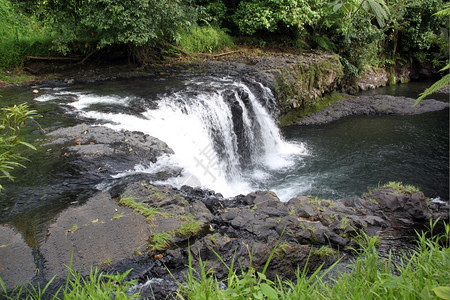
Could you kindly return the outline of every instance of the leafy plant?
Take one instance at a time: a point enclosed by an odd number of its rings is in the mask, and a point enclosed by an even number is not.
[[[52,21],[52,26],[57,33],[54,41],[57,50],[63,53],[67,53],[72,50],[74,46],[78,45],[78,50],[87,53],[96,49],[101,49],[113,45],[129,45],[131,51],[137,47],[163,41],[173,42],[179,39],[179,29],[189,27],[195,19],[196,15],[195,11],[182,0],[140,0],[136,1],[128,0],[123,1],[115,0],[85,1],[72,0],[68,1],[58,0],[47,1],[47,17]]]
[[[11,173],[11,171],[18,167],[26,167],[20,162],[28,160],[20,154],[19,150],[21,146],[25,146],[27,148],[35,150],[36,148],[28,142],[25,142],[21,134],[22,131],[29,121],[33,120],[37,117],[40,117],[35,110],[30,110],[27,104],[21,104],[10,107],[5,107],[1,109],[0,140],[0,178],[6,178],[13,181],[14,177]],[[4,186],[0,185],[0,190],[2,190]]]
[[[420,103],[423,99],[432,94],[445,87],[446,86],[450,85],[450,75],[448,72],[447,74],[443,76],[443,77],[428,88],[422,93],[420,95],[415,102],[414,105],[415,106]],[[440,71],[444,71],[449,69],[450,68],[450,64],[447,65],[447,66],[440,70]]]
[[[319,16],[318,12],[313,10],[311,6],[312,1],[302,0],[251,0],[249,1],[241,1],[238,6],[236,12],[233,16],[233,20],[239,28],[240,32],[248,35],[252,35],[258,31],[263,31],[274,32],[278,30],[285,31],[293,30],[297,32],[306,24],[312,24]]]

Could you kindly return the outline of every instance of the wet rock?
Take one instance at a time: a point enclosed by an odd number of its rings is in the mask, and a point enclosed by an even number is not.
[[[21,234],[15,231],[13,228],[5,226],[0,226],[0,276],[5,284],[7,290],[11,290],[15,287],[19,285],[28,283],[35,275],[37,270],[31,248],[26,244]]]
[[[399,193],[390,188],[382,188],[368,193],[363,196],[333,201],[300,196],[282,203],[273,192],[259,191],[226,200],[211,191],[185,187],[180,190],[172,187],[149,184],[144,180],[130,181],[119,190],[120,197],[132,197],[136,203],[144,205],[156,213],[149,219],[115,203],[106,192],[91,199],[83,206],[67,210],[60,215],[55,224],[50,227],[48,240],[41,249],[45,262],[44,272],[48,278],[54,274],[64,275],[66,271],[64,265],[68,263],[73,252],[72,266],[85,273],[91,265],[110,271],[134,269],[130,276],[141,281],[136,287],[148,295],[150,283],[154,294],[162,298],[174,296],[177,286],[174,280],[183,281],[187,270],[187,263],[191,256],[193,268],[200,268],[198,263],[201,259],[207,269],[213,269],[218,280],[226,278],[228,271],[224,264],[247,270],[250,266],[261,272],[271,254],[273,258],[266,273],[271,279],[277,275],[294,280],[296,269],[305,267],[306,262],[311,270],[323,263],[330,264],[335,260],[337,251],[345,255],[347,246],[352,245],[351,238],[363,231],[371,235],[387,232],[390,236],[401,235],[405,229],[423,224],[427,217],[437,216],[438,203],[432,203],[421,193]],[[169,233],[173,238],[164,248],[152,249],[152,236],[159,233]],[[193,221],[201,223],[201,229],[181,236],[179,228]],[[117,208],[122,217],[114,221],[112,214]]]
[[[146,251],[148,237],[151,231],[144,216],[135,213],[132,209],[120,206],[106,193],[100,193],[87,201],[84,205],[63,211],[58,217],[55,223],[49,227],[47,240],[40,249],[45,262],[43,271],[47,280],[56,275],[60,278],[66,276],[68,271],[67,266],[71,265],[73,269],[80,271],[84,275],[88,274],[91,267],[104,268],[119,261],[135,256]]]
[[[387,214],[393,215],[395,213],[397,218],[411,219],[414,221],[424,221],[431,218],[432,214],[430,207],[431,202],[422,192],[406,193],[397,193],[391,188],[384,188],[372,192],[366,197],[371,197],[376,200],[380,208]]]
[[[109,179],[110,175],[132,169],[139,163],[147,164],[156,162],[158,157],[165,154],[172,154],[173,150],[168,147],[167,144],[158,139],[139,132],[119,131],[103,126],[92,126],[85,124],[81,124],[71,127],[61,128],[49,133],[50,140],[42,146],[65,145],[61,150],[61,155],[66,157],[74,173],[82,174],[91,177],[92,181],[99,181],[102,179]]]
[[[183,197],[178,190],[170,186],[159,186],[150,184],[142,181],[138,181],[129,184],[125,189],[122,194],[133,198],[138,202],[144,203],[151,207],[158,208],[161,214],[166,213],[176,217],[175,218],[167,217],[168,222],[180,225],[184,222],[176,219],[180,216],[192,216],[194,219],[204,223],[211,221],[214,217],[211,212],[201,200]],[[169,231],[165,228],[162,228],[161,231]],[[155,224],[155,226],[159,226],[162,224]]]
[[[412,115],[441,110],[449,107],[448,103],[443,102],[431,99],[421,101],[417,106],[413,106],[415,99],[404,97],[397,97],[385,95],[380,95],[376,96],[369,96],[351,97],[343,99],[325,108],[318,112],[306,116],[295,124],[300,125],[317,125],[329,123],[348,116],[355,115]]]

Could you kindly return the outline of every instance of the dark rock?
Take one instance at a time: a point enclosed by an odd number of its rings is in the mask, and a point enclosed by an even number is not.
[[[348,116],[355,115],[412,115],[441,110],[449,107],[448,103],[443,102],[431,99],[427,99],[420,102],[417,106],[413,106],[415,99],[403,97],[397,97],[385,95],[380,95],[376,96],[370,96],[350,97],[342,99],[318,112],[306,116],[295,124],[300,125],[316,125],[329,123]]]
[[[380,208],[382,208],[385,213],[392,215],[394,212],[398,218],[411,219],[417,221],[427,220],[433,216],[429,206],[431,201],[421,192],[409,193],[404,193],[398,194],[391,188],[383,188],[372,192],[366,197],[371,197],[376,200]]]
[[[81,206],[67,209],[60,214],[55,223],[50,226],[47,240],[40,249],[45,262],[43,271],[47,280],[56,275],[60,278],[66,276],[68,271],[67,266],[71,265],[72,269],[80,271],[84,275],[88,274],[91,267],[103,267],[146,252],[148,237],[150,233],[150,229],[144,217],[135,213],[131,209],[120,206],[105,193],[99,193]]]
[[[104,126],[92,126],[85,124],[81,124],[71,127],[61,128],[47,134],[52,139],[42,146],[64,145],[61,151],[61,155],[65,156],[73,171],[74,175],[77,173],[90,178],[92,182],[109,179],[110,175],[133,169],[136,164],[140,163],[147,164],[156,162],[158,157],[164,154],[172,154],[173,150],[169,148],[166,144],[158,139],[139,132],[117,131]]]
[[[25,284],[35,276],[37,268],[34,261],[32,250],[25,242],[21,234],[17,232],[12,227],[0,226],[0,277],[3,281],[7,290],[10,290],[19,285]]]

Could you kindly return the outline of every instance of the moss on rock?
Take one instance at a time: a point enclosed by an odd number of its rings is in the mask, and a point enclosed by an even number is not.
[[[278,121],[280,126],[287,126],[295,124],[298,121],[302,119],[307,115],[317,112],[326,107],[345,97],[340,94],[336,92],[332,92],[326,94],[321,97],[316,99],[314,104],[312,104],[304,108],[301,107],[293,108],[282,114],[280,116]]]
[[[327,94],[331,93],[331,100],[337,96],[332,91],[336,90],[338,84],[343,76],[343,68],[340,62],[338,55],[323,55],[312,59],[307,59],[299,61],[295,64],[289,65],[279,69],[279,76],[277,76],[275,87],[275,95],[278,106],[282,113],[280,120],[280,125],[288,125],[293,123],[306,114],[316,111],[331,101]]]

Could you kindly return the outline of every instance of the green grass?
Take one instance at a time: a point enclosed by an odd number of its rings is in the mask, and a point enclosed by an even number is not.
[[[180,225],[176,232],[177,236],[189,238],[188,237],[194,236],[200,232],[202,228],[203,224],[204,223],[196,220],[194,220],[187,223]]]
[[[17,68],[14,68],[16,69],[12,71],[0,70],[0,81],[2,81],[8,84],[21,84],[27,82],[29,82],[35,79],[35,76],[26,74],[21,70]]]
[[[397,193],[413,193],[421,191],[416,187],[412,185],[405,185],[401,182],[391,181],[381,186],[381,188],[391,188]]]
[[[188,53],[194,53],[198,52],[207,53],[211,53],[217,51],[224,51],[234,47],[234,43],[231,37],[222,29],[215,28],[208,25],[206,26],[198,26],[194,27],[189,31],[183,33],[179,42],[178,43],[181,48]]]
[[[163,251],[168,249],[173,241],[175,237],[174,237],[173,233],[169,232],[161,232],[159,233],[155,233],[150,236],[149,241],[148,247],[149,251]]]
[[[106,274],[96,269],[91,269],[90,274],[85,277],[78,272],[69,267],[67,277],[66,284],[60,287],[58,291],[53,295],[49,295],[48,289],[56,277],[53,277],[43,288],[39,285],[35,286],[30,283],[15,288],[11,291],[7,291],[4,281],[0,277],[0,298],[9,300],[18,299],[34,299],[38,300],[43,299],[64,299],[66,300],[75,299],[137,299],[139,293],[126,294],[130,287],[136,284],[136,280],[129,281],[125,280],[128,275],[131,271],[131,269],[122,274],[118,273],[114,274]]]
[[[154,207],[151,207],[145,204],[146,203],[137,202],[135,198],[126,196],[125,196],[120,199],[118,203],[121,205],[131,208],[137,213],[141,214],[146,217],[147,222],[151,222],[157,214],[160,214],[159,209]]]

